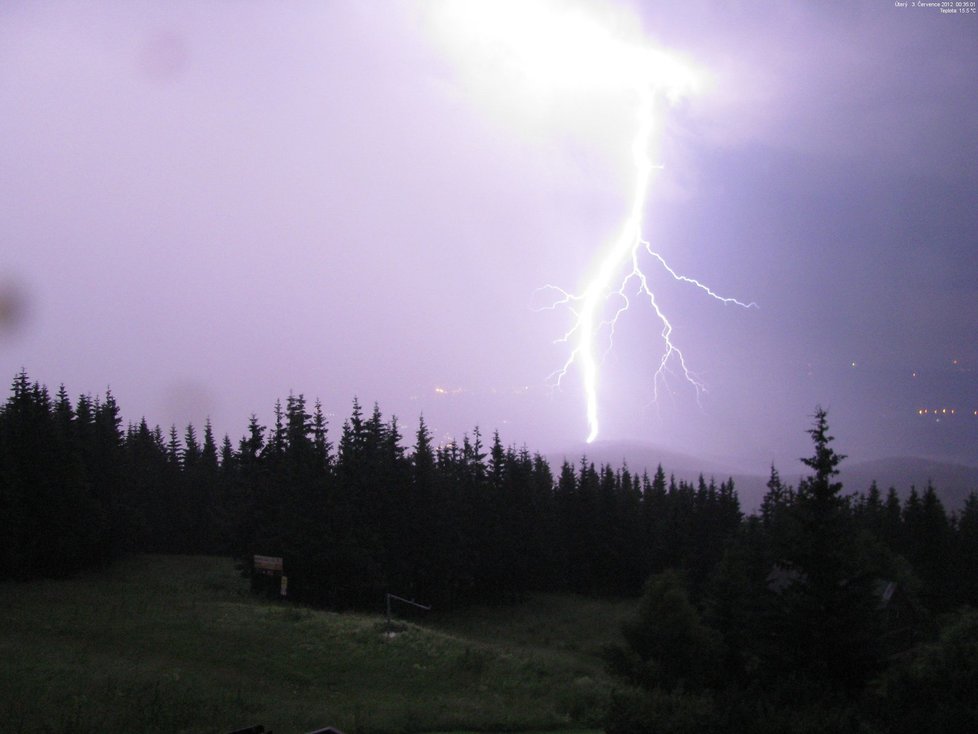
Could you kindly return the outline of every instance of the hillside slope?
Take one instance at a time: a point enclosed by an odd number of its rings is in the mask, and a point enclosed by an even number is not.
[[[536,637],[536,645],[523,647],[529,617],[517,608],[473,612],[472,625],[462,613],[419,624],[401,624],[398,634],[388,635],[382,616],[331,613],[253,598],[227,558],[145,556],[132,558],[107,571],[72,580],[0,585],[0,699],[5,732],[225,732],[259,723],[278,734],[308,731],[329,725],[351,732],[566,729],[596,722],[609,687],[599,655],[592,609],[575,625],[573,599],[556,597],[534,601],[533,616],[537,625],[548,617],[566,617],[563,628],[574,641]]]

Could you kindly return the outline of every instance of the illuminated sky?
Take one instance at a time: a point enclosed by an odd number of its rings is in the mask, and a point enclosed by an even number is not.
[[[421,412],[439,436],[499,428],[504,441],[546,451],[579,443],[587,433],[582,396],[573,374],[552,394],[545,380],[566,358],[567,313],[535,311],[540,287],[551,282],[574,292],[628,214],[636,104],[628,84],[608,80],[601,58],[573,60],[576,84],[530,74],[457,25],[438,3],[340,2],[276,3],[13,3],[0,4],[0,292],[0,377],[23,369],[42,382],[96,395],[110,385],[128,418],[162,424],[211,421],[237,441],[253,411],[270,424],[272,403],[292,390],[323,401],[338,430],[354,396],[397,417],[411,433]],[[746,312],[663,282],[654,285],[690,364],[708,388],[701,405],[680,379],[652,405],[652,375],[662,351],[654,315],[629,314],[602,369],[602,437],[648,442],[695,454],[736,457],[757,467],[807,451],[806,427],[816,402],[826,407],[841,448],[855,458],[918,453],[978,463],[977,429],[961,427],[978,405],[978,109],[973,75],[978,59],[978,16],[955,17],[870,0],[818,3],[661,2],[563,3],[630,44],[677,53],[704,73],[702,88],[670,107],[655,155],[660,163],[644,214],[649,242],[680,272],[761,307]],[[926,422],[919,408],[956,407],[956,424]]]

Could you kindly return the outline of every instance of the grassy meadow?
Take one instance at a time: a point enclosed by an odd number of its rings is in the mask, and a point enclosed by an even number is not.
[[[69,734],[87,732],[225,732],[259,723],[276,734],[300,733],[329,725],[351,732],[545,731],[597,729],[610,686],[600,655],[603,646],[615,640],[620,621],[631,605],[561,596],[536,596],[521,606],[471,609],[450,614],[435,612],[398,626],[401,631],[389,637],[382,615],[338,614],[256,599],[227,558],[140,555],[110,569],[69,580],[0,584],[0,731]]]

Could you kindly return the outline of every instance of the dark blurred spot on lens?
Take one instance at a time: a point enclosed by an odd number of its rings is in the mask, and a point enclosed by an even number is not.
[[[26,321],[28,309],[28,299],[26,291],[19,283],[10,280],[0,281],[0,333],[6,334],[15,331]]]

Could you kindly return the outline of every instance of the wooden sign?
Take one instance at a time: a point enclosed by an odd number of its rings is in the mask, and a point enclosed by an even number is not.
[[[275,557],[259,555],[254,555],[254,567],[255,571],[268,575],[279,574],[283,573],[283,559],[280,557]]]

